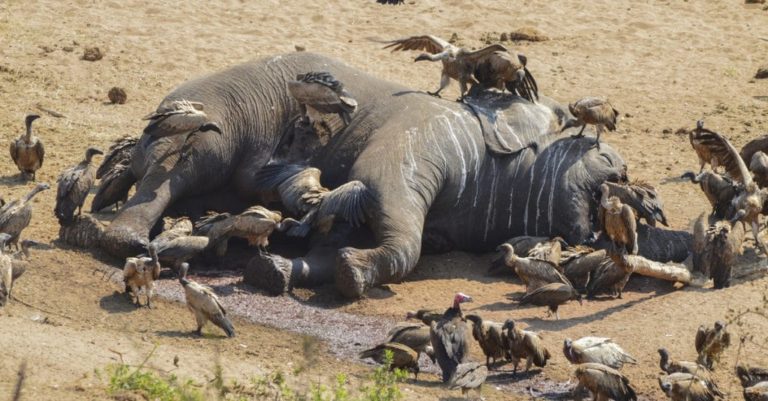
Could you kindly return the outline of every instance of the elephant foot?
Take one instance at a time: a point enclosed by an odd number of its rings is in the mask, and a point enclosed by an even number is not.
[[[275,255],[264,253],[252,258],[249,262],[244,273],[244,282],[266,291],[272,295],[280,295],[286,293],[293,287],[292,278],[293,263],[288,259]]]
[[[122,225],[115,225],[114,223],[103,230],[100,243],[101,248],[105,250],[114,256],[122,258],[126,257],[135,256],[139,254],[144,253],[149,242],[146,236],[139,233],[131,227]],[[90,218],[90,216],[81,216],[79,220]]]
[[[59,231],[59,239],[64,243],[71,246],[83,248],[92,248],[101,246],[104,235],[104,226],[97,220],[89,215],[76,217],[72,222],[66,225],[61,225]]]
[[[368,255],[370,252],[348,247],[339,250],[335,280],[337,289],[346,297],[351,298],[359,298],[363,296],[367,290],[373,286],[373,266],[375,265]]]

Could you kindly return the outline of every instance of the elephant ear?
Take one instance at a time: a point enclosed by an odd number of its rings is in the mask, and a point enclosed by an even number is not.
[[[467,98],[466,103],[478,118],[482,130],[484,141],[489,152],[495,155],[505,156],[515,154],[527,148],[535,146],[540,137],[549,134],[556,123],[557,117],[551,108],[541,104],[534,104],[514,95],[487,91],[474,96]]]

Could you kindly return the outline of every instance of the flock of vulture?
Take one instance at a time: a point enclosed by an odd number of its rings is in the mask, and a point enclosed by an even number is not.
[[[558,308],[567,302],[606,293],[619,297],[634,269],[632,255],[638,254],[637,220],[643,218],[650,225],[667,222],[654,188],[642,182],[622,185],[606,182],[600,186],[599,219],[602,231],[594,234],[609,239],[610,247],[602,252],[583,246],[562,248],[561,239],[519,237],[499,246],[504,255],[492,268],[504,266],[518,275],[527,288],[519,303],[545,306],[559,320]],[[460,292],[445,312],[422,310],[408,314],[408,318],[420,319],[424,324],[402,323],[392,329],[386,342],[361,353],[360,357],[383,361],[386,355],[392,356],[392,368],[404,368],[418,375],[420,354],[426,354],[440,366],[443,381],[464,392],[481,387],[493,362],[512,361],[515,371],[523,358],[527,368],[544,366],[552,356],[537,333],[520,328],[512,319],[501,323],[462,313],[461,304],[472,299]],[[713,278],[716,288],[728,287],[735,256],[740,252],[748,224],[761,251],[768,253],[759,236],[759,216],[766,213],[768,187],[768,136],[750,142],[739,153],[724,136],[704,128],[701,122],[690,133],[690,141],[702,164],[699,173],[686,173],[683,177],[699,184],[714,208],[697,219],[694,235],[694,269]],[[311,229],[323,231],[328,222],[317,217],[331,214],[312,209],[299,222],[257,205],[237,215],[211,213],[195,223],[187,218],[165,219],[164,231],[148,244],[147,253],[126,259],[123,272],[126,291],[138,306],[142,291],[150,308],[155,283],[163,266],[171,267],[178,276],[200,333],[207,321],[212,322],[232,338],[236,331],[213,290],[187,278],[188,260],[208,249],[220,256],[226,253],[228,239],[239,236],[263,252],[274,229],[304,236]],[[498,44],[470,52],[433,36],[416,36],[387,43],[386,49],[426,51],[414,60],[442,61],[440,87],[430,94],[437,96],[453,80],[459,81],[462,99],[476,86],[510,91],[532,102],[538,99],[537,83],[526,66],[527,58]],[[98,149],[88,148],[82,161],[59,175],[54,214],[62,225],[69,225],[82,213],[82,206],[96,180],[100,180],[90,211],[97,212],[125,202],[134,181],[130,167],[131,155],[138,139],[126,136],[114,142],[97,168],[93,156],[105,154]],[[624,364],[637,362],[610,338],[586,337],[576,340],[564,339],[563,354],[574,365],[579,384],[574,392],[589,388],[595,400],[633,400],[637,398],[628,378],[619,372]],[[724,323],[718,321],[712,328],[699,327],[695,343],[699,357],[696,362],[672,361],[666,349],[659,349],[660,367],[666,374],[658,379],[661,389],[673,400],[714,400],[724,396],[712,379],[711,370],[731,341]],[[324,114],[337,114],[345,125],[358,104],[336,79],[326,72],[307,72],[288,84],[287,90],[297,99],[305,116],[300,122],[316,133],[328,129]],[[0,255],[0,303],[8,302],[14,282],[26,269],[32,240],[19,241],[22,231],[30,224],[33,197],[50,186],[40,182],[26,197],[1,205],[0,214],[0,252],[15,245],[17,253]],[[34,180],[46,154],[41,139],[33,134],[32,123],[40,116],[28,115],[25,133],[11,143],[10,153],[23,178]],[[568,106],[575,119],[568,120],[564,129],[581,125],[594,124],[597,128],[597,147],[602,129],[615,130],[618,113],[606,99],[589,97]],[[153,136],[174,135],[162,125],[175,115],[198,116],[205,120],[204,105],[182,100],[144,118],[150,121],[144,133]],[[768,400],[768,370],[741,366],[737,372],[747,400]],[[470,332],[486,355],[486,365],[469,361]],[[222,133],[217,124],[209,123],[195,129]]]

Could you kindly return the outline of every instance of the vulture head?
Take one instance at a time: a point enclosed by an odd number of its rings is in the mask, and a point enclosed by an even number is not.
[[[474,300],[469,296],[460,292],[455,295],[453,303],[453,306],[456,308],[460,307],[460,304],[464,303],[471,302]]]
[[[92,159],[94,155],[103,155],[102,151],[98,149],[93,147],[89,147],[86,151],[85,158],[89,163]]]

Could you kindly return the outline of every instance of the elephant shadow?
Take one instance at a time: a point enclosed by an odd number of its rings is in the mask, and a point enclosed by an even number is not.
[[[114,291],[112,294],[104,296],[99,300],[99,306],[104,310],[112,314],[130,313],[136,311],[138,308],[132,302],[129,296],[125,293]]]

